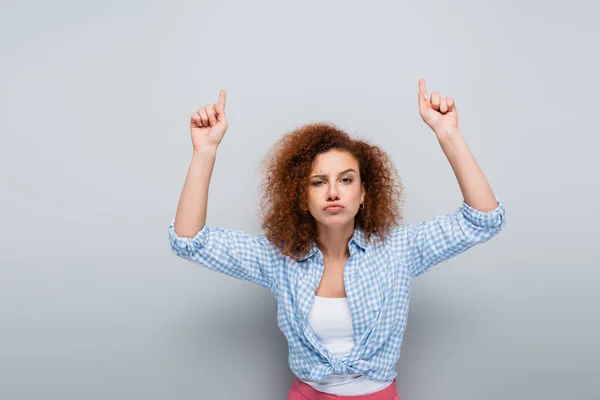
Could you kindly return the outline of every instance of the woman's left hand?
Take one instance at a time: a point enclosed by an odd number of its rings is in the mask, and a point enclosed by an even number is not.
[[[434,132],[439,139],[443,139],[448,135],[459,132],[458,121],[458,117],[456,107],[454,100],[451,96],[445,97],[441,97],[438,92],[432,92],[430,99],[428,96],[425,81],[422,77],[419,81],[419,90],[418,94],[419,100],[419,111],[423,120]]]

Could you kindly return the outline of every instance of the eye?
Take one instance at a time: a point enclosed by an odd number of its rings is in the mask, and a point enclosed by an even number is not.
[[[351,183],[352,181],[352,179],[350,178],[343,178],[342,181],[346,181],[346,183]]]
[[[320,183],[322,183],[325,181],[316,181],[311,184],[314,186],[320,186]]]

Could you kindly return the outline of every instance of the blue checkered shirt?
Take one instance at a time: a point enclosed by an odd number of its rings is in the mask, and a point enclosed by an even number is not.
[[[290,369],[300,379],[320,380],[331,374],[361,373],[374,380],[389,381],[396,377],[395,366],[398,362],[409,309],[409,294],[412,280],[440,262],[447,260],[478,244],[485,242],[500,232],[505,223],[505,211],[502,202],[498,199],[498,208],[489,212],[482,212],[470,207],[465,201],[453,214],[443,215],[417,224],[401,225],[392,229],[389,235],[382,241],[375,233],[368,242],[362,230],[356,229],[348,245],[350,256],[343,269],[344,284],[352,318],[354,345],[349,354],[344,356],[333,356],[319,341],[307,322],[307,317],[324,269],[323,255],[313,241],[307,254],[297,260],[283,254],[263,235],[251,235],[242,231],[204,227],[192,238],[178,237],[171,221],[169,235],[172,251],[177,255],[214,271],[270,289],[277,302],[277,324],[288,341]]]

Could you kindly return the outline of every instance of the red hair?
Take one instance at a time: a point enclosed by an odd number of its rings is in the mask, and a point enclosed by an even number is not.
[[[268,239],[286,255],[296,258],[307,252],[311,241],[318,237],[315,220],[308,211],[307,198],[309,178],[316,156],[334,149],[348,151],[358,162],[361,180],[364,185],[366,194],[363,209],[358,212],[355,218],[355,227],[361,228],[368,240],[375,232],[382,238],[388,234],[390,229],[402,219],[403,186],[395,168],[387,154],[378,147],[361,140],[354,140],[344,131],[329,123],[311,123],[287,133],[273,146],[265,158],[264,166],[265,175],[261,183],[262,190],[261,211],[262,227]]]

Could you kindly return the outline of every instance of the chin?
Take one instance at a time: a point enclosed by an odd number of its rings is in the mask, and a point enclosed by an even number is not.
[[[338,214],[339,215],[334,215],[328,216],[322,219],[317,219],[317,222],[323,225],[331,228],[335,228],[342,227],[353,221],[353,218],[348,219],[347,216],[345,216]]]

